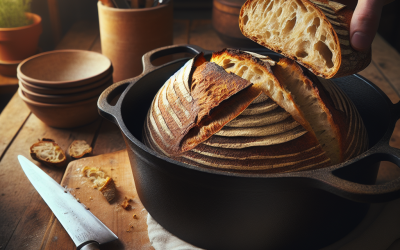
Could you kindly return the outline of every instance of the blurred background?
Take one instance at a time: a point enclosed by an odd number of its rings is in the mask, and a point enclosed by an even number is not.
[[[98,17],[97,0],[32,0],[31,5],[32,12],[41,15],[43,31],[40,36],[39,47],[43,52],[53,50],[63,37],[70,29],[73,25],[79,21],[86,20],[94,23],[98,22]],[[397,14],[400,9],[400,0],[388,4],[384,7],[378,32],[383,38],[400,53],[400,15]],[[173,0],[173,13],[175,20],[183,19],[190,20],[212,19],[213,0]],[[14,89],[8,90],[5,94],[4,87],[0,94],[0,112],[5,106],[16,91],[15,85]],[[217,0],[226,4],[240,5],[245,0]],[[181,27],[175,26],[173,31],[178,33]],[[0,86],[6,80],[0,76]],[[220,18],[223,22],[224,17]]]
[[[40,15],[43,20],[43,32],[40,39],[40,47],[45,51],[54,49],[55,45],[76,21],[81,20],[98,20],[97,4],[97,0],[32,0],[32,12]],[[400,1],[394,1],[384,7],[378,32],[390,44],[400,52],[400,16],[398,12],[400,9]],[[213,2],[212,0],[174,0],[174,19],[210,19]],[[237,0],[229,0],[225,2],[240,2]],[[205,12],[199,12],[200,9]]]

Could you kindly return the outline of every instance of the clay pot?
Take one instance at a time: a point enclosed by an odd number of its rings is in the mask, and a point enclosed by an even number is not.
[[[147,52],[154,49],[168,45],[172,45],[173,41],[173,10],[172,2],[149,8],[133,9],[124,9],[112,8],[105,6],[99,1],[98,5],[100,32],[102,53],[112,61],[114,68],[113,78],[115,82],[134,77],[142,72],[142,65],[141,58]]]
[[[41,17],[36,14],[30,13],[26,13],[27,17],[33,20],[32,24],[26,26],[11,28],[0,28],[0,61],[6,61],[4,62],[15,61],[20,61],[33,55],[38,51],[38,45],[39,37],[42,32]]]
[[[4,76],[8,76],[15,77],[17,74],[17,68],[21,60],[16,60],[18,61],[0,61],[0,74]]]
[[[25,96],[19,87],[18,92],[20,97],[27,105],[32,112],[34,114],[43,122],[49,126],[57,128],[72,128],[82,126],[91,123],[99,117],[97,109],[97,104],[98,96],[83,101],[63,104],[51,104],[38,102],[31,100]]]
[[[103,78],[111,73],[113,69],[111,62],[108,58],[99,53],[90,51],[80,50],[54,50],[56,51],[45,52],[31,57],[21,62],[17,69],[18,78],[34,85],[50,88],[67,88],[83,86]]]
[[[19,79],[19,84],[23,86],[26,90],[37,93],[37,94],[52,95],[59,95],[72,94],[81,92],[96,88],[105,84],[111,85],[113,82],[112,75],[110,72],[110,74],[99,80],[82,86],[67,88],[53,88],[38,86],[27,82],[21,79]]]
[[[213,4],[212,19],[213,26],[221,40],[232,47],[243,48],[262,47],[246,37],[242,34],[240,30],[238,21],[241,7],[247,0],[213,0]]]

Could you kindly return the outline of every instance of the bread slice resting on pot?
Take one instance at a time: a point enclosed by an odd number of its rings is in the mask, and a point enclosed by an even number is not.
[[[364,152],[368,146],[368,137],[362,121],[355,107],[347,96],[329,80],[318,78],[303,69],[292,60],[285,58],[276,63],[267,57],[232,49],[226,49],[219,52],[215,52],[209,63],[200,55],[190,60],[163,85],[153,100],[145,122],[143,140],[145,144],[154,150],[173,159],[192,165],[207,168],[214,168],[234,172],[271,173],[316,169],[344,162]]]
[[[342,4],[333,1],[323,0],[248,0],[241,8],[239,20],[239,26],[243,35],[264,46],[270,49],[296,61],[307,68],[316,75],[326,78],[340,77],[353,74],[362,70],[368,66],[371,61],[371,50],[364,52],[360,52],[353,49],[350,44],[350,22],[353,14],[353,10]]]

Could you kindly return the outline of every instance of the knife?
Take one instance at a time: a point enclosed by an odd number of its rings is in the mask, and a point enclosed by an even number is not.
[[[99,249],[100,245],[117,239],[119,238],[96,217],[80,203],[68,192],[49,176],[38,167],[22,155],[18,155],[18,159],[23,170],[30,181],[57,218],[69,235],[77,247],[78,250],[94,250]]]

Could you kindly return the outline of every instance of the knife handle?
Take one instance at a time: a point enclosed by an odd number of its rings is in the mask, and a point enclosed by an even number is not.
[[[100,245],[96,242],[89,242],[89,243],[85,245],[78,249],[79,250],[100,250]]]

